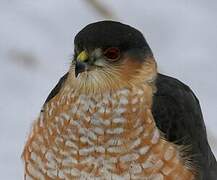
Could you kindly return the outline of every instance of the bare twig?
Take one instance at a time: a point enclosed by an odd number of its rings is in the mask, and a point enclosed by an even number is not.
[[[114,12],[110,11],[112,10],[107,7],[103,5],[103,4],[96,0],[85,0],[85,2],[86,2],[93,7],[96,11],[97,12],[103,17],[107,19],[117,19],[117,18],[114,14]]]

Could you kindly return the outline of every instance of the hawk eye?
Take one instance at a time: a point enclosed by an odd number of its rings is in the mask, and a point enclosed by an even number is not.
[[[110,47],[112,48],[109,48],[104,51],[104,55],[107,59],[111,61],[115,61],[119,59],[120,55],[120,51],[119,48],[114,47]]]

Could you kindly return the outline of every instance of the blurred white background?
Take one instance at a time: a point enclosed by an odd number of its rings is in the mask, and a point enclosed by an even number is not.
[[[82,28],[89,23],[107,18],[112,18],[134,26],[143,32],[153,51],[157,60],[160,71],[166,74],[177,78],[190,86],[193,90],[200,100],[211,146],[217,156],[217,95],[217,0],[158,0],[150,1],[146,0],[142,1],[136,0],[112,0],[105,2],[96,3],[92,0],[39,0],[35,1],[31,0],[0,0],[0,85],[0,112],[1,116],[0,123],[0,165],[1,179],[8,180],[12,180],[23,179],[23,165],[21,159],[21,155],[32,121],[36,118],[45,99],[58,80],[68,69],[73,53],[73,39],[76,33]]]

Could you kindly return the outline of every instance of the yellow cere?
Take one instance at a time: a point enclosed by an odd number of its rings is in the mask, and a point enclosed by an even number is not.
[[[88,53],[86,51],[82,51],[77,57],[77,61],[83,62],[87,60],[88,58]]]

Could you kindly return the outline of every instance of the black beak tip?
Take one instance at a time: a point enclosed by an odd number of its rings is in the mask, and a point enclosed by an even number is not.
[[[75,69],[75,77],[76,77],[81,73],[85,71],[86,67],[86,65],[84,63],[80,62],[76,62]]]

